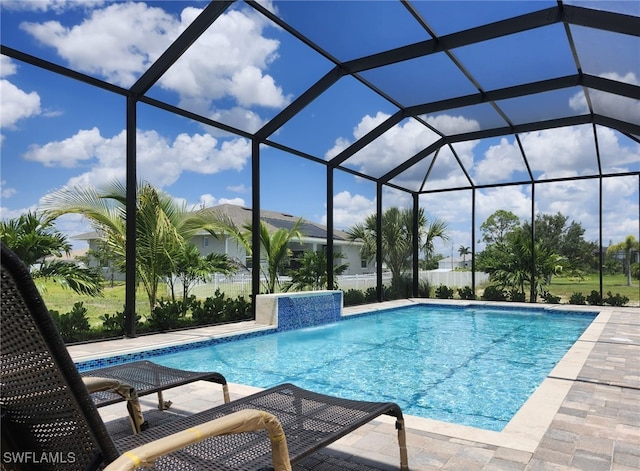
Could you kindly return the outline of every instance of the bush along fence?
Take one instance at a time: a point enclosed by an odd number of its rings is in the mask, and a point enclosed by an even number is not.
[[[569,299],[568,304],[581,305],[592,305],[599,306],[608,305],[618,307],[624,306],[629,302],[629,298],[618,293],[614,294],[610,291],[607,292],[606,296],[602,297],[598,291],[592,290],[590,294],[586,296],[578,292],[574,292]],[[526,294],[517,290],[505,290],[500,287],[493,285],[485,287],[481,300],[493,301],[526,302]],[[553,295],[547,291],[543,291],[540,295],[541,300],[545,303],[550,304],[560,304],[560,297]]]
[[[216,290],[214,295],[203,300],[198,300],[195,296],[191,296],[184,300],[171,301],[161,300],[148,317],[143,320],[140,315],[136,317],[136,332],[142,334],[168,331],[200,326],[220,324],[252,319],[251,302],[243,297],[231,298],[226,297],[220,290]],[[124,311],[100,316],[103,326],[91,328],[87,311],[82,302],[74,303],[72,310],[62,314],[54,310],[50,311],[53,319],[65,343],[73,343],[96,340],[122,337],[124,333]]]
[[[437,299],[453,299],[470,300],[479,299],[487,301],[527,302],[526,294],[517,290],[507,290],[495,285],[490,285],[485,288],[482,295],[478,297],[469,286],[454,288],[442,284],[432,289],[428,282],[420,282],[418,297],[430,298],[433,290],[433,297]],[[629,302],[629,298],[618,293],[614,294],[610,291],[602,298],[598,291],[592,290],[590,294],[586,296],[581,293],[573,293],[568,301],[568,304],[579,305],[590,305],[599,306],[608,305],[618,307],[624,306]],[[371,287],[363,291],[354,289],[345,290],[343,298],[345,306],[373,303],[377,301],[377,293],[375,288]],[[540,295],[540,301],[547,304],[560,304],[561,298],[544,290]],[[408,296],[400,296],[389,287],[384,284],[383,289],[383,300],[392,300]]]

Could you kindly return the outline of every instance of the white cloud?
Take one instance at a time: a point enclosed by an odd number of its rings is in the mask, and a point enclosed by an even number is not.
[[[340,137],[336,139],[334,146],[325,153],[325,160],[329,160],[335,157],[347,148],[352,142],[344,137]]]
[[[640,124],[640,104],[637,100],[609,93],[594,89],[590,89],[589,93],[593,108],[596,113],[632,123]],[[637,86],[640,85],[640,79],[635,73],[631,72],[623,75],[613,72],[609,73],[601,74],[601,77]],[[569,101],[570,107],[578,113],[590,113],[584,92],[578,92]]]
[[[479,123],[475,120],[467,118],[463,116],[453,116],[445,114],[441,114],[436,116],[429,116],[426,118],[426,122],[446,135],[457,134],[476,131],[480,129]]]
[[[526,157],[533,172],[542,172],[544,177],[563,177],[581,175],[594,175],[597,171],[596,154],[592,126],[572,126],[525,133],[520,136]]]
[[[401,163],[406,161],[438,140],[440,136],[416,120],[409,119],[394,126],[370,144],[349,158],[346,163],[357,166],[358,170],[369,175],[379,176],[391,170]],[[353,139],[342,137],[336,139],[334,146],[325,153],[326,160],[334,157],[356,140],[367,134],[387,119],[389,115],[379,112],[374,116],[368,115],[362,118],[353,131]],[[470,120],[460,116],[439,115],[423,117],[429,124],[449,134],[478,130],[480,125],[474,120]],[[432,178],[441,179],[448,185],[455,181],[461,181],[464,177],[455,159],[439,158],[438,172]],[[463,162],[468,163],[472,160],[472,150],[476,143],[472,141],[467,143],[462,143],[455,148]],[[417,174],[410,169],[399,177],[402,181],[415,187],[424,179],[424,173]],[[447,147],[442,153],[451,152]]]
[[[371,199],[359,194],[353,194],[348,191],[343,191],[334,195],[333,206],[334,226],[339,229],[347,229],[358,223],[364,222],[368,215],[375,214],[376,208],[376,203],[375,198]],[[411,199],[408,194],[393,189],[383,188],[383,209],[391,207],[408,207],[411,203]],[[326,214],[319,219],[322,224],[326,224],[327,218]]]
[[[239,138],[221,141],[207,134],[179,134],[173,142],[154,131],[145,131],[139,130],[137,136],[137,161],[139,178],[161,188],[172,184],[186,171],[204,174],[212,174],[227,170],[241,170],[249,159],[251,150],[249,141]],[[43,146],[32,146],[25,155],[27,159],[37,161],[49,166],[75,167],[80,164],[92,166],[90,170],[70,179],[68,184],[72,186],[98,186],[102,183],[117,179],[124,182],[125,174],[126,135],[124,131],[110,138],[103,137],[97,127],[89,130],[81,130],[73,136],[63,140],[49,143]]]
[[[358,223],[363,222],[369,214],[374,213],[376,209],[375,200],[371,200],[359,194],[352,194],[348,191],[344,191],[335,195],[333,200],[334,208],[333,214],[334,220],[334,228],[347,229]],[[321,223],[326,225],[327,219],[326,214],[321,218]]]
[[[231,204],[243,206],[247,205],[242,198],[218,198],[209,193],[200,195],[198,203],[192,204],[187,203],[186,200],[179,198],[174,198],[178,204],[184,204],[188,210],[195,210],[212,207],[223,204]]]
[[[249,132],[254,132],[260,129],[263,125],[265,121],[256,112],[240,107],[233,107],[229,109],[215,109],[209,116],[209,118],[229,125],[236,128]],[[206,128],[207,132],[217,136],[228,136],[230,134],[210,126]],[[185,106],[185,108],[192,109],[188,106]]]
[[[637,170],[640,161],[640,144],[629,141],[629,145],[623,145],[620,141],[619,136],[613,129],[600,126],[597,129],[599,148],[604,171],[610,171],[615,169],[619,171],[628,171],[630,166]]]
[[[88,73],[100,75],[120,85],[129,86],[153,62],[179,33],[179,24],[161,8],[150,7],[143,3],[114,3],[103,9],[93,10],[88,18],[78,25],[67,27],[58,21],[49,21],[42,23],[25,22],[21,24],[22,28],[44,44],[54,47],[60,56],[69,62],[72,68]]]
[[[353,137],[358,140],[390,117],[391,116],[382,112],[378,112],[375,116],[365,115],[353,130]],[[325,153],[325,159],[329,160],[337,155],[351,145],[353,141],[348,138],[342,137],[338,137],[335,142],[334,146]]]
[[[15,194],[16,194],[17,190],[16,189],[11,187],[7,187],[7,183],[6,180],[1,180],[0,183],[0,197],[5,199],[9,198]]]
[[[198,99],[208,103],[210,99],[216,100],[228,96],[234,98],[239,105],[248,106],[256,104],[266,106],[282,106],[288,102],[288,98],[282,95],[282,90],[276,86],[272,77],[262,74],[271,62],[277,58],[278,41],[263,36],[263,31],[266,24],[255,16],[239,10],[231,10],[222,15],[189,49],[173,66],[162,79],[162,85],[181,94],[181,99]],[[186,8],[182,15],[182,29],[188,25],[201,10]],[[265,94],[259,97],[256,89]]]
[[[243,206],[247,206],[247,205],[244,199],[240,198],[221,198],[217,200],[217,201],[214,205],[230,204],[234,205]]]
[[[17,66],[9,56],[0,55],[0,79],[14,74],[17,72]]]
[[[510,186],[484,190],[477,192],[476,197],[477,210],[476,217],[480,225],[483,222],[498,209],[503,209],[513,213],[523,220],[530,220],[531,212],[531,200],[528,192],[523,192],[522,188],[518,186]],[[468,207],[464,207],[465,214],[469,213]]]
[[[64,167],[69,168],[76,167],[80,162],[92,159],[95,155],[97,148],[105,142],[98,129],[95,127],[89,130],[81,130],[73,136],[60,141],[47,143],[43,146],[31,145],[28,151],[24,154],[25,159],[42,163],[48,167]]]
[[[243,184],[232,186],[227,186],[226,189],[232,192],[239,193],[247,193],[251,191],[251,188],[248,187]]]
[[[14,129],[18,121],[41,114],[40,101],[39,93],[33,92],[26,92],[20,89],[6,79],[0,79],[0,106],[2,110],[0,114],[0,126],[4,128]]]
[[[219,17],[216,21],[183,55],[160,80],[159,86],[178,94],[180,106],[215,118],[231,118],[226,124],[237,125],[254,112],[246,109],[253,106],[282,107],[292,100],[266,71],[270,63],[277,59],[278,41],[264,37],[263,32],[269,23],[249,9],[231,9]],[[161,8],[143,3],[111,3],[104,8],[93,10],[87,18],[79,24],[67,26],[58,21],[50,21],[42,23],[24,22],[21,27],[45,45],[52,46],[74,69],[103,77],[121,86],[130,87],[203,10],[191,7],[184,8],[179,18],[168,13]],[[249,119],[251,130],[258,129],[263,122],[256,115]],[[215,102],[223,99],[224,105]]]
[[[516,172],[525,172],[526,170],[522,156],[516,141],[509,142],[508,138],[502,137],[498,145],[493,145],[485,152],[484,157],[478,160],[473,169],[473,175],[477,181],[483,183],[504,181],[510,178]]]
[[[258,105],[272,107],[277,107],[284,106],[287,101],[283,96],[281,88],[276,86],[274,79],[268,75],[264,76],[261,70],[254,66],[250,65],[233,74],[229,88],[230,93],[237,98],[240,105],[247,106]]]
[[[36,205],[17,209],[4,207],[4,206],[0,207],[0,219],[4,221],[11,219],[14,219],[26,213],[30,212],[34,212],[38,209]]]
[[[73,9],[98,7],[105,3],[105,0],[0,0],[0,6],[9,10],[18,11],[30,11],[41,12],[52,11],[56,13],[60,13],[66,10]]]

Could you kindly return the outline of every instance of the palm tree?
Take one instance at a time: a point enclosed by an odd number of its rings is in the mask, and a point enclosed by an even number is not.
[[[472,252],[470,252],[470,248],[463,245],[461,245],[458,250],[458,251],[460,255],[463,259],[463,266],[467,267],[466,266],[466,255],[468,255]]]
[[[285,287],[285,292],[294,289],[300,291],[308,289],[315,290],[328,289],[328,276],[327,257],[323,251],[320,250],[315,252],[305,252],[299,269],[291,274],[292,278],[291,282]],[[336,277],[342,274],[348,268],[348,264],[338,263],[333,263],[334,286],[329,289],[338,289]],[[334,253],[334,261],[342,258],[341,253]]]
[[[212,273],[219,273],[230,274],[236,271],[237,267],[229,258],[226,254],[211,253],[203,257],[195,244],[186,241],[173,259],[173,265],[170,272],[166,274],[170,288],[172,300],[176,302],[174,276],[182,282],[182,292],[183,312],[186,313],[188,303],[189,291],[197,281],[207,281]]]
[[[260,222],[259,232],[261,261],[253,261],[260,263],[260,269],[266,280],[264,287],[267,293],[274,293],[280,284],[279,275],[284,272],[291,255],[289,244],[294,238],[300,240],[302,235],[299,229],[304,219],[299,218],[290,229],[279,228],[272,233],[264,222]],[[252,234],[253,229],[250,222],[239,228],[227,215],[215,214],[215,223],[219,230],[228,234],[232,237],[245,249],[247,256],[253,257]]]
[[[70,255],[72,246],[67,241],[65,235],[53,228],[53,222],[45,217],[43,213],[29,212],[16,218],[0,222],[0,239],[10,249],[28,266],[32,268],[32,278],[56,279],[62,286],[68,286],[77,293],[94,296],[101,294],[101,275],[95,271],[59,260],[47,260],[47,257],[60,257],[64,254]]]
[[[147,293],[151,312],[155,308],[158,298],[158,287],[161,279],[172,270],[175,258],[185,244],[200,230],[206,230],[214,235],[215,226],[199,213],[187,211],[185,205],[179,205],[169,196],[160,192],[147,183],[140,183],[137,188],[136,233],[136,275]],[[119,262],[119,266],[123,272],[126,262],[126,188],[119,182],[115,181],[99,189],[91,187],[81,188],[64,188],[49,195],[43,203],[49,217],[54,218],[67,213],[80,214],[90,220],[96,229],[103,235],[105,243]]]
[[[551,276],[562,271],[563,258],[537,240],[532,247],[530,231],[519,228],[506,235],[503,242],[493,244],[491,250],[485,250],[488,254],[483,261],[483,271],[490,273],[490,279],[502,287],[513,289],[520,293],[525,293],[525,288],[529,288],[530,295],[529,302],[536,302],[538,294],[542,292]]]
[[[640,241],[636,241],[634,235],[630,235],[625,238],[625,241],[609,246],[606,253],[613,254],[622,252],[624,255],[624,264],[625,270],[627,277],[627,287],[632,285],[631,281],[632,279],[631,273],[632,257],[632,253],[638,251],[640,247]]]
[[[382,259],[392,273],[392,287],[398,287],[402,283],[403,275],[409,270],[413,253],[413,211],[409,209],[400,209],[393,207],[386,210],[382,215],[382,231],[380,235],[382,244]],[[377,233],[377,219],[375,214],[371,214],[361,223],[355,225],[346,231],[351,241],[362,241],[361,256],[366,259],[371,259],[376,255],[378,234]],[[437,218],[430,224],[421,207],[418,212],[418,227],[416,231],[419,246],[423,249],[428,256],[433,254],[435,239],[439,238],[445,241],[449,239],[446,234],[447,224]]]
[[[446,243],[450,240],[450,238],[447,233],[448,229],[448,224],[443,220],[439,218],[435,218],[432,220],[426,219],[425,224],[425,230],[421,235],[424,241],[421,246],[425,254],[425,260],[428,260],[433,257],[435,249],[434,243],[436,239],[440,239],[441,242]]]

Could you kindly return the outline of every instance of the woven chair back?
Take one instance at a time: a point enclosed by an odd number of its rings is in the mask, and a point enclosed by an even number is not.
[[[0,366],[1,381],[0,394],[0,407],[2,430],[2,469],[95,469],[117,457],[117,452],[95,407],[36,287],[28,270],[15,254],[2,245],[1,257]]]

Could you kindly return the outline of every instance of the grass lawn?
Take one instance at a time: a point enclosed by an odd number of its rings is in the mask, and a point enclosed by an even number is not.
[[[107,285],[103,289],[103,296],[97,297],[77,294],[70,289],[60,286],[60,284],[49,281],[37,280],[35,281],[49,310],[55,310],[62,314],[70,311],[75,303],[82,302],[87,311],[91,327],[103,326],[99,316],[106,314],[112,315],[119,311],[123,311],[125,302],[125,288],[124,283],[117,283],[112,287]],[[144,319],[149,313],[149,308],[148,299],[144,290],[139,289],[136,295],[136,312]]]
[[[586,297],[594,290],[599,292],[600,288],[600,282],[597,273],[586,277],[582,280],[575,278],[553,277],[551,283],[547,289],[552,294],[561,297],[561,302],[567,303],[572,294],[576,292],[581,293]],[[640,297],[639,280],[632,280],[632,286],[627,286],[627,279],[625,275],[607,275],[603,277],[603,294],[606,298],[607,291],[611,291],[613,295],[619,294],[629,298],[628,306],[638,306]]]

